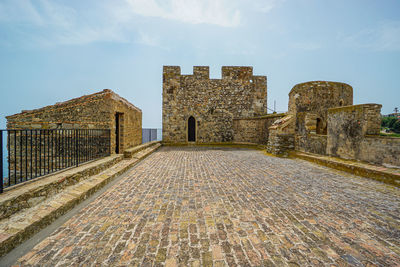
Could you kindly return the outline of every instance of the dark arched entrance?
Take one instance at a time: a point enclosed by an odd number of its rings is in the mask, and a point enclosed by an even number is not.
[[[195,142],[196,140],[196,122],[193,116],[190,116],[188,120],[188,141],[191,142]]]

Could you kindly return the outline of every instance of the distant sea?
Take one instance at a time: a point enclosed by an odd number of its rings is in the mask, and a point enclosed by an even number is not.
[[[3,177],[7,176],[8,174],[8,166],[7,157],[8,153],[7,148],[7,137],[5,133],[3,131],[3,148],[2,146],[3,154],[3,158],[1,159],[3,164]]]

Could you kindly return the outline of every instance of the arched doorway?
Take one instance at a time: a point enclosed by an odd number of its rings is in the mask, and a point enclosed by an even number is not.
[[[193,116],[190,116],[188,120],[188,141],[191,142],[195,142],[196,140],[196,122]]]

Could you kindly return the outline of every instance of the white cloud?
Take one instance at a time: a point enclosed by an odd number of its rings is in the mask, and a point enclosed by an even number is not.
[[[156,0],[126,0],[129,4],[132,12],[139,15],[174,20],[186,23],[197,24],[211,24],[226,27],[234,27],[239,25],[241,15],[239,9],[235,7],[234,1],[222,0],[170,0],[161,2]]]
[[[144,45],[156,47],[163,49],[168,50],[169,48],[163,45],[158,36],[153,35],[143,31],[140,31],[139,30],[137,39],[134,41],[137,43]]]
[[[58,45],[59,44],[68,45],[85,44],[97,41],[102,41],[127,42],[126,38],[118,24],[118,20],[110,18],[103,19],[104,14],[98,14],[99,20],[85,17],[86,10],[78,10],[55,1],[47,0],[39,0],[35,1],[27,0],[13,0],[0,3],[0,21],[14,25],[15,32],[19,32],[19,35],[25,39],[24,43],[29,39],[29,44],[44,46]],[[99,9],[100,13],[105,13],[109,10],[103,10]]]
[[[71,6],[68,1],[54,0],[0,0],[0,23],[12,25],[14,39],[9,41],[28,46],[81,45],[99,41],[125,43],[134,42],[150,46],[165,48],[163,37],[166,37],[165,32],[160,31],[159,27],[155,27],[149,19],[143,21],[143,17],[167,20],[188,24],[207,24],[222,27],[235,27],[241,24],[243,14],[249,16],[253,12],[268,12],[280,2],[286,0],[255,0],[251,1],[245,0],[112,0],[95,0]]]
[[[376,26],[377,27],[362,30],[355,34],[343,37],[339,37],[344,45],[378,51],[400,51],[400,21],[383,22]]]
[[[253,2],[252,0],[255,9],[260,12],[264,13],[268,13],[269,12],[282,2],[286,0],[254,0]]]

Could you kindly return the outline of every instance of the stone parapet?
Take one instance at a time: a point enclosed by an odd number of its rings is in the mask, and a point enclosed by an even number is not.
[[[263,116],[258,117],[242,118],[236,118],[233,120],[234,138],[234,142],[246,142],[262,144],[266,145],[268,141],[269,132],[269,128],[276,120],[284,117],[287,113],[283,113],[279,114],[271,114]]]
[[[267,152],[278,156],[287,157],[289,156],[289,152],[294,150],[294,134],[278,133],[275,131],[271,131],[268,141],[267,150]]]
[[[361,145],[367,135],[379,135],[380,129],[380,120],[381,122],[380,111],[382,106],[378,104],[364,104],[360,105],[357,105],[332,108],[328,110],[328,129],[327,152],[328,155],[349,159],[354,159],[363,160],[363,153]],[[374,152],[377,150],[370,150],[370,152]],[[373,161],[377,164],[376,160]]]

